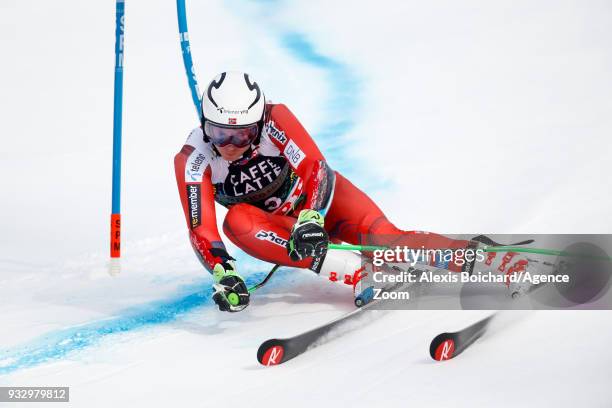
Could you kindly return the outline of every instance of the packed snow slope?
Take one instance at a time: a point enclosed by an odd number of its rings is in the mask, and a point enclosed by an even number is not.
[[[279,367],[263,368],[254,359],[258,345],[267,338],[291,336],[353,309],[351,293],[306,271],[282,269],[241,314],[218,313],[210,302],[210,280],[190,248],[175,185],[172,158],[197,122],[183,71],[173,2],[128,0],[126,7],[123,185],[123,272],[113,277],[106,272],[111,179],[114,7],[111,2],[6,1],[0,5],[0,38],[6,62],[0,66],[3,118],[0,122],[2,193],[0,254],[0,385],[71,386],[71,406],[212,406],[240,400],[251,406],[326,406],[340,402],[350,406],[514,407],[518,406],[611,407],[609,342],[612,313],[576,311],[510,314],[459,359],[440,364],[429,361],[428,346],[433,335],[465,326],[487,312],[416,311],[379,313],[367,325]],[[609,175],[612,150],[612,6],[606,1],[395,1],[362,2],[213,0],[187,3],[195,68],[201,86],[220,71],[235,69],[250,72],[273,101],[286,103],[315,137],[331,164],[370,194],[399,227],[445,233],[609,233],[612,229],[609,213],[612,191]],[[272,266],[254,260],[232,247],[241,271],[253,283]]]

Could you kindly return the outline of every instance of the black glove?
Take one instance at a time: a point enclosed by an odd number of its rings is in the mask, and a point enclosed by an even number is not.
[[[291,235],[287,243],[288,254],[293,261],[298,261],[308,257],[320,257],[326,253],[329,237],[323,226],[323,218],[316,210],[302,210],[299,215],[297,221],[292,228]]]

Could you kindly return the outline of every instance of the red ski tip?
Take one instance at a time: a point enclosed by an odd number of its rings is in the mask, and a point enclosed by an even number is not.
[[[455,344],[452,339],[448,339],[438,345],[435,352],[434,359],[440,361],[448,360],[452,358],[455,350]]]
[[[261,364],[267,366],[276,365],[282,362],[282,360],[284,353],[284,349],[281,345],[277,345],[271,347],[266,350],[262,357]]]

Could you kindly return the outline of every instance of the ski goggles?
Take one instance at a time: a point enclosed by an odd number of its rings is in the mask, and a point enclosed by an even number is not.
[[[237,147],[245,147],[252,143],[255,138],[257,137],[259,129],[257,124],[239,127],[233,126],[226,126],[210,122],[211,121],[205,121],[204,128],[204,132],[210,139],[214,145],[221,147],[231,144]]]

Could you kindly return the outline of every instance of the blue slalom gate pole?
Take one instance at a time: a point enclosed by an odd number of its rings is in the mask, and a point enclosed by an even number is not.
[[[200,116],[201,109],[200,94],[191,54],[187,22],[185,0],[177,0],[177,14],[181,48],[184,65],[192,98],[199,119]]]
[[[120,197],[121,189],[121,153],[122,131],[122,111],[123,89],[123,64],[124,54],[125,4],[124,0],[116,0],[115,55],[114,88],[113,143],[112,189],[112,202],[110,238],[110,251],[111,261],[116,260],[115,265],[111,264],[111,268],[118,268],[118,261],[120,257],[121,225]]]

